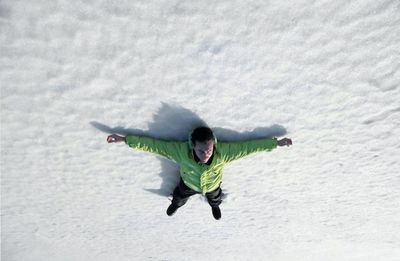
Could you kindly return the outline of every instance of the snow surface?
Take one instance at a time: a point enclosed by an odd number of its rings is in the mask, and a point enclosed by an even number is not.
[[[1,260],[272,260],[386,260],[400,260],[400,2],[396,0],[235,1],[129,0],[116,1],[106,0],[1,0],[0,4],[1,162]],[[226,166],[222,187],[228,195],[221,206],[223,219],[216,221],[203,197],[195,196],[171,218],[164,213],[169,203],[167,196],[176,186],[178,165],[150,154],[133,150],[123,144],[106,144],[108,133],[140,133],[162,138],[185,140],[190,129],[203,122],[214,128],[220,140],[239,140],[269,136],[291,137],[295,145],[251,156]]]

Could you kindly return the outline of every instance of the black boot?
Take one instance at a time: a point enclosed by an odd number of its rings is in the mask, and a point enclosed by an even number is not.
[[[212,211],[213,217],[217,220],[219,220],[221,217],[221,211],[219,207],[220,206],[214,206],[212,207]]]
[[[171,204],[168,208],[166,212],[168,216],[170,216],[174,215],[174,214],[178,208],[175,204]]]

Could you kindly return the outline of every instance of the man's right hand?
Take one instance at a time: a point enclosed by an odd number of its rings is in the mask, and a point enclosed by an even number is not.
[[[109,135],[107,138],[107,142],[110,143],[125,142],[125,137],[120,136],[116,134],[111,134],[113,135]]]

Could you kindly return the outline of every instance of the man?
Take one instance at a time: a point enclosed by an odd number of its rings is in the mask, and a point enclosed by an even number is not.
[[[288,146],[292,145],[291,139],[285,138],[280,140],[268,138],[238,142],[221,142],[217,143],[217,139],[211,129],[207,127],[198,127],[191,132],[188,142],[168,141],[141,136],[131,135],[124,137],[113,134],[107,137],[107,142],[111,143],[120,142],[124,142],[131,147],[160,155],[174,161],[180,165],[180,181],[173,193],[173,197],[171,205],[167,208],[167,215],[171,216],[175,213],[177,209],[185,204],[190,196],[201,193],[207,198],[208,202],[211,207],[214,218],[218,220],[221,218],[221,212],[219,206],[222,201],[222,192],[221,188],[222,174],[223,167],[228,163],[255,152],[270,151],[278,146]]]

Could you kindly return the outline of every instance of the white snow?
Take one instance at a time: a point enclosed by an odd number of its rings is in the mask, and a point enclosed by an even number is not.
[[[58,260],[297,260],[311,261],[350,260],[392,261],[400,259],[400,5],[398,0],[278,1],[251,0],[245,1],[107,0],[1,0],[0,6],[1,162],[1,259],[5,261]],[[108,133],[140,133],[162,138],[185,140],[190,130],[202,121],[213,127],[221,140],[239,140],[268,136],[291,137],[295,145],[251,156],[226,166],[222,188],[228,195],[221,206],[222,220],[214,220],[209,206],[201,196],[195,196],[172,217],[167,217],[168,197],[178,181],[176,164],[150,154],[133,150],[123,144],[106,144]]]

